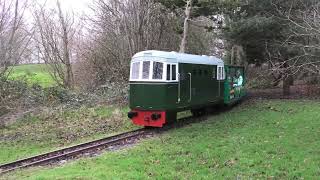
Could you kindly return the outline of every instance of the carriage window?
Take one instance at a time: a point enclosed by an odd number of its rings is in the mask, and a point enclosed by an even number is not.
[[[170,64],[167,64],[167,80],[170,80]]]
[[[171,67],[172,71],[172,75],[171,73],[172,80],[176,80],[176,65],[172,65],[172,69]]]
[[[153,74],[152,78],[155,79],[162,79],[163,69],[163,63],[159,62],[153,62]]]
[[[150,71],[149,73],[150,69],[150,61],[144,61],[143,64],[142,71],[143,69],[142,74],[142,79],[149,79],[149,77]]]
[[[140,62],[136,62],[132,64],[131,75],[131,79],[139,79],[139,74],[140,66]]]

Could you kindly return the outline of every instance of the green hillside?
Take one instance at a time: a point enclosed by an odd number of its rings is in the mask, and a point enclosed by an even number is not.
[[[12,79],[19,80],[23,80],[27,82],[29,84],[38,84],[42,86],[43,87],[48,87],[56,85],[50,74],[47,66],[43,64],[25,64],[23,65],[19,65],[14,67],[11,74],[9,78]]]

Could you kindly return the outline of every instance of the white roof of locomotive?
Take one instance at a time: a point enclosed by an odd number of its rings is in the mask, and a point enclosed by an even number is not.
[[[223,60],[220,59],[213,56],[199,55],[195,55],[182,53],[174,52],[175,51],[170,52],[153,50],[146,50],[148,51],[137,52],[133,57],[131,62],[142,61],[144,60],[140,58],[142,57],[146,57],[161,58],[158,60],[157,58],[156,62],[157,61],[172,63],[183,63],[196,64],[215,65],[219,65],[223,66],[224,64]]]

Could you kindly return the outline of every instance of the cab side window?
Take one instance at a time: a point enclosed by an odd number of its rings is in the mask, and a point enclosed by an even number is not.
[[[171,66],[170,64],[167,64],[167,75],[166,80],[170,80],[170,75],[171,73],[170,74]]]
[[[224,67],[220,66],[218,66],[217,80],[224,80],[225,78]]]
[[[170,80],[176,80],[176,73],[177,75],[176,70],[177,65],[176,67],[176,65],[172,65],[171,71],[172,69],[171,74],[172,79]]]

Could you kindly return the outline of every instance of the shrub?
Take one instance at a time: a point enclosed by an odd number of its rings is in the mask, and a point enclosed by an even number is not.
[[[22,81],[14,81],[2,79],[0,79],[0,103],[3,105],[7,104],[6,103],[19,98],[22,97],[28,88],[26,83]]]

